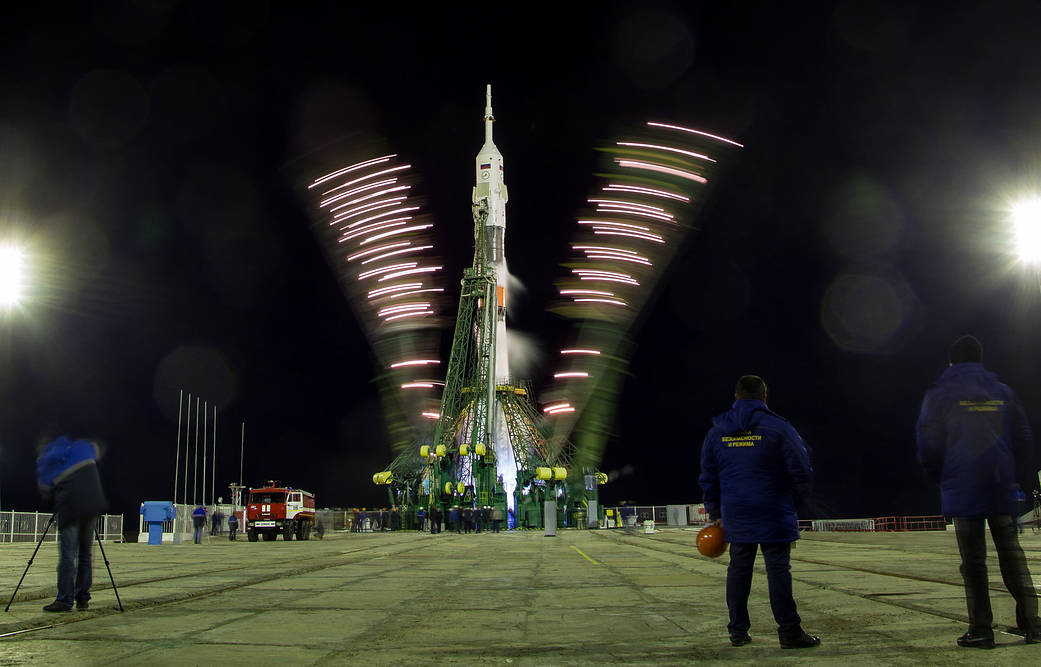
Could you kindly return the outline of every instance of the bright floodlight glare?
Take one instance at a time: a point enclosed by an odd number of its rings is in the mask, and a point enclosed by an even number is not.
[[[13,246],[0,246],[0,306],[10,306],[16,304],[21,299],[24,276],[24,254],[21,249]]]
[[[1034,263],[1041,263],[1041,198],[1035,198],[1015,204],[1012,209],[1012,219],[1015,229],[1018,248],[1021,259],[1027,262]]]

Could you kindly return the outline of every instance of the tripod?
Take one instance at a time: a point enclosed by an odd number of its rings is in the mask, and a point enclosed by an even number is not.
[[[10,599],[3,611],[8,612],[11,605],[40,548],[48,532],[55,520],[55,515],[52,514],[34,550],[32,555],[28,561],[27,566],[14,590]],[[110,564],[104,551],[102,543],[97,533],[96,529],[92,527],[95,538],[101,551],[102,557],[107,569],[114,592],[116,596],[120,612],[124,611],[111,571]]]

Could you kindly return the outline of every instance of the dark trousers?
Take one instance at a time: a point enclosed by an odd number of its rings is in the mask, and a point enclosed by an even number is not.
[[[732,634],[746,633],[750,627],[747,603],[750,592],[756,551],[761,547],[766,567],[771,608],[778,627],[778,636],[784,638],[798,637],[802,634],[801,621],[793,596],[790,569],[790,543],[759,544],[751,543],[730,543],[729,548],[730,560],[727,572],[726,597],[730,619],[727,630]]]
[[[1015,519],[1010,514],[983,518],[954,518],[955,531],[962,561],[960,569],[964,581],[970,633],[978,635],[993,636],[993,616],[989,596],[989,582],[986,564],[986,549],[984,520],[988,523],[998,558],[1001,575],[1006,588],[1016,602],[1016,625],[1024,631],[1041,630],[1041,621],[1038,617],[1038,604],[1036,594],[1023,552],[1019,544]]]
[[[92,516],[71,521],[61,528],[59,535],[59,557],[57,569],[58,580],[56,601],[69,606],[75,601],[85,602],[90,600],[90,589],[92,585],[92,553],[96,516]]]

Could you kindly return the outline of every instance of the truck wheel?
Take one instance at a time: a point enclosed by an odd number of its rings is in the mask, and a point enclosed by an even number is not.
[[[264,542],[265,541],[273,541],[277,538],[277,534],[272,532],[262,532]]]
[[[300,539],[305,540],[309,540],[311,528],[311,523],[306,521],[301,524],[300,535]]]
[[[258,541],[258,533],[254,530],[248,530],[247,533],[248,541],[253,542]]]
[[[293,524],[287,524],[283,530],[283,537],[284,541],[292,541],[294,529]]]

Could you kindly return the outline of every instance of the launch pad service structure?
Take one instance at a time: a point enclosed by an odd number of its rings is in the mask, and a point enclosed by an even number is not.
[[[484,117],[485,141],[476,158],[472,206],[474,229],[474,251],[472,265],[464,270],[457,317],[438,418],[430,442],[417,442],[399,455],[387,469],[372,476],[375,483],[387,485],[392,503],[402,509],[408,523],[420,508],[428,512],[438,505],[446,515],[453,506],[498,509],[511,527],[549,529],[562,525],[584,527],[598,525],[597,488],[607,477],[593,469],[573,470],[574,448],[569,441],[544,437],[539,428],[540,416],[527,384],[510,377],[507,340],[507,266],[505,256],[506,207],[508,196],[502,155],[494,143],[491,85],[487,85]]]

